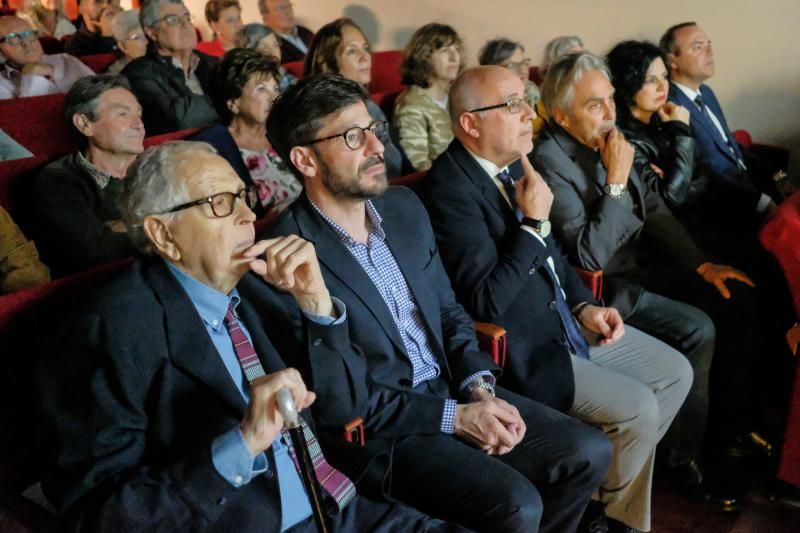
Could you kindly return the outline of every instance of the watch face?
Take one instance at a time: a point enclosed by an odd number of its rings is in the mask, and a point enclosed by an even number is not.
[[[539,234],[544,238],[545,238],[550,234],[551,230],[551,224],[549,220],[544,220],[540,222],[539,229]]]

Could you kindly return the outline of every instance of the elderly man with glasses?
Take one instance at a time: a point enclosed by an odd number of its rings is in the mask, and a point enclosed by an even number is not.
[[[132,61],[122,72],[130,81],[132,88],[143,108],[143,121],[149,134],[160,134],[190,128],[197,128],[212,125],[219,120],[211,99],[207,96],[209,79],[216,60],[194,49],[197,43],[197,38],[191,15],[181,0],[145,0],[140,9],[140,22],[149,42],[146,55]]]
[[[0,58],[5,60],[0,66],[0,99],[42,95],[67,92],[78,79],[94,74],[92,70],[77,59],[67,54],[45,55],[38,39],[38,32],[30,27],[29,23],[16,16],[2,16],[0,20]]]
[[[72,314],[42,361],[36,381],[42,408],[42,435],[49,435],[43,456],[43,491],[58,510],[63,530],[121,531],[316,532],[311,499],[307,496],[278,404],[281,389],[286,389],[307,422],[302,432],[313,440],[313,421],[305,409],[316,400],[296,370],[284,366],[282,354],[303,352],[336,365],[341,353],[352,352],[344,304],[329,296],[312,245],[296,237],[255,242],[253,207],[258,199],[252,189],[245,188],[235,171],[204,142],[168,142],[147,151],[129,168],[120,205],[131,238],[143,255]],[[309,453],[320,489],[322,513],[330,531],[354,532],[427,531],[454,532],[460,530],[398,504],[373,502],[355,494],[352,482],[328,464],[315,440],[309,441]],[[303,334],[295,338],[291,325],[281,321],[283,306],[293,303]],[[270,289],[264,280],[285,290],[281,293]]]
[[[463,72],[451,87],[449,104],[455,140],[435,162],[418,190],[430,215],[444,265],[453,281],[456,295],[475,319],[493,322],[505,328],[509,339],[509,360],[502,383],[511,390],[604,430],[615,449],[611,466],[586,517],[587,530],[598,530],[608,515],[612,531],[650,530],[650,488],[656,445],[667,430],[691,388],[692,368],[682,355],[665,344],[625,324],[617,310],[598,303],[561,254],[548,219],[554,194],[524,156],[532,150],[531,123],[536,114],[526,100],[523,81],[512,70],[496,66],[483,66]]]

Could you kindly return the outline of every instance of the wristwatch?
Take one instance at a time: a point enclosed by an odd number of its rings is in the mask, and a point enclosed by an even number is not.
[[[614,183],[604,185],[604,190],[605,194],[614,199],[619,199],[627,191],[625,184]]]
[[[471,396],[472,392],[478,389],[483,389],[487,391],[494,397],[495,395],[495,387],[491,382],[487,380],[482,377],[478,377],[466,385],[466,393],[467,397]]]
[[[523,217],[521,224],[527,226],[532,229],[543,238],[546,238],[551,232],[551,225],[550,221],[546,219],[542,220],[539,220],[527,217]]]

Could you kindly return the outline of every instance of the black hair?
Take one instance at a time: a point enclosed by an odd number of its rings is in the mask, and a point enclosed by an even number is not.
[[[302,79],[278,96],[271,109],[267,122],[267,135],[272,146],[278,154],[289,165],[291,161],[289,155],[291,149],[296,146],[302,146],[312,141],[323,126],[322,119],[344,108],[359,102],[366,102],[369,97],[362,86],[358,83],[337,75],[319,74]],[[291,166],[296,175],[302,179],[301,173],[292,165]]]
[[[266,56],[254,49],[235,48],[228,51],[215,66],[209,84],[209,95],[223,124],[228,125],[234,116],[227,104],[229,100],[239,98],[242,94],[242,90],[252,75],[259,74],[274,78],[278,83],[280,79],[280,66],[277,60],[271,56]]]
[[[669,27],[662,36],[659,42],[659,47],[665,55],[671,53],[675,55],[679,55],[680,51],[675,49],[675,35],[677,31],[686,27],[696,26],[696,22],[692,21],[686,21]]]
[[[129,82],[124,76],[106,74],[100,75],[88,76],[80,79],[71,87],[65,97],[63,105],[63,116],[69,131],[79,149],[84,150],[88,145],[88,139],[74,126],[73,117],[76,113],[84,115],[93,123],[98,119],[97,112],[98,99],[106,91],[116,88],[122,88],[132,92]]]
[[[636,95],[644,84],[648,70],[653,62],[659,58],[663,60],[669,76],[669,63],[660,49],[652,43],[647,41],[636,41],[631,40],[618,43],[607,55],[606,62],[611,74],[611,80],[615,90],[615,101],[618,114],[626,118],[630,112],[629,107],[634,105]]]

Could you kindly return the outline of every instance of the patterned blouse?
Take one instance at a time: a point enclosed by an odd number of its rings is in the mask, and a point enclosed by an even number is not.
[[[240,148],[240,152],[243,160],[257,189],[259,199],[264,207],[270,211],[274,210],[280,212],[287,208],[302,192],[303,188],[301,183],[274,150],[271,147],[264,151],[256,151]]]

